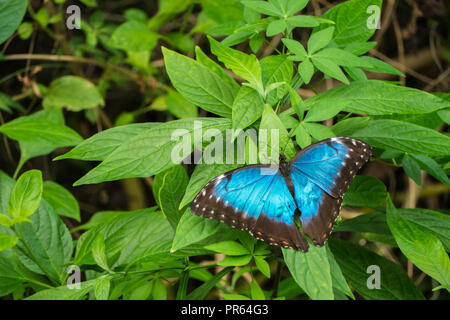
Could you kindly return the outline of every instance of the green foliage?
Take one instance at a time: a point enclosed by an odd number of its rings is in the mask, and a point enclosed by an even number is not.
[[[37,35],[48,37],[56,49],[49,61],[69,62],[47,77],[35,77],[45,65],[30,67],[1,79],[0,83],[19,77],[25,86],[18,96],[0,92],[0,132],[2,139],[0,162],[9,164],[0,173],[0,295],[33,300],[46,299],[183,299],[198,300],[221,297],[227,300],[304,299],[425,299],[436,289],[446,298],[450,289],[450,222],[448,212],[434,208],[396,209],[390,196],[399,204],[411,195],[396,191],[393,180],[406,175],[423,188],[422,198],[433,192],[448,193],[450,136],[443,132],[450,113],[448,93],[432,94],[392,82],[368,79],[373,71],[401,78],[404,74],[389,64],[368,54],[377,43],[369,41],[376,29],[368,28],[369,5],[381,7],[382,0],[349,0],[334,6],[320,17],[303,14],[309,4],[307,0],[212,0],[208,1],[160,0],[157,13],[129,7],[111,16],[97,9],[96,1],[84,0],[87,14],[82,20],[81,31],[69,39],[59,27],[63,14],[61,5],[55,13],[45,5],[36,10],[26,1],[0,1],[0,42],[35,41]],[[218,221],[193,215],[188,207],[196,195],[213,178],[244,164],[173,163],[172,154],[180,141],[186,142],[189,153],[208,150],[216,141],[198,141],[208,128],[223,133],[234,129],[233,138],[247,128],[279,131],[279,151],[290,158],[312,143],[329,137],[346,136],[361,139],[373,146],[372,168],[356,176],[343,198],[345,217],[336,221],[335,232],[323,248],[311,244],[308,253],[271,246]],[[139,199],[126,211],[114,202],[114,209],[104,207],[106,190],[127,189],[126,198]],[[79,267],[85,278],[77,291],[69,288],[72,266]],[[116,112],[109,109],[117,91],[127,89],[127,103]],[[370,266],[381,269],[380,288],[369,288]],[[337,79],[341,84],[318,94],[316,90],[324,79]],[[409,279],[406,264],[411,263],[424,275]],[[368,175],[391,166],[389,180]],[[247,138],[245,151],[267,147]],[[315,94],[303,100],[303,89]],[[0,54],[0,61],[16,57]],[[86,193],[94,204],[83,202]],[[29,15],[23,20],[28,5]]]

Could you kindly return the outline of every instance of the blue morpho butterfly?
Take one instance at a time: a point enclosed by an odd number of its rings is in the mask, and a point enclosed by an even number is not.
[[[347,137],[336,137],[317,142],[304,149],[288,162],[284,156],[280,156],[280,162],[277,167],[262,164],[248,165],[228,172],[213,179],[205,185],[192,202],[190,207],[192,212],[197,215],[222,221],[228,225],[243,230],[248,230],[251,235],[267,243],[306,252],[310,248],[307,241],[295,223],[294,214],[297,208],[300,213],[301,230],[310,237],[314,245],[322,246],[328,238],[341,208],[343,196],[357,171],[370,159],[371,147],[362,141]]]

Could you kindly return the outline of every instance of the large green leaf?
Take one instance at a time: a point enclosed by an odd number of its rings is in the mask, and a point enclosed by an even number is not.
[[[192,59],[165,48],[162,48],[167,72],[174,87],[183,95],[185,99],[202,108],[208,111],[224,117],[230,117],[235,94],[235,89],[207,67],[200,63]]]
[[[442,244],[437,237],[432,234],[425,232],[401,216],[389,199],[388,200],[386,210],[388,224],[400,249],[405,255],[412,262],[421,270],[434,278],[450,291],[450,260]]]
[[[263,112],[264,107],[264,103],[261,96],[257,91],[252,88],[246,86],[242,86],[239,90],[236,96],[235,100],[233,104],[232,117],[232,128],[235,130],[240,129],[244,129],[260,118]]]
[[[31,223],[23,223],[20,229],[20,234],[22,238],[15,248],[21,262],[30,270],[36,273],[48,276],[53,282],[61,284],[65,281],[66,267],[71,258],[73,249],[72,239],[69,231],[65,225],[56,214],[51,206],[44,200],[42,200],[37,211],[30,217]]]
[[[212,219],[208,219],[192,214],[190,210],[187,209],[179,222],[172,245],[171,252],[175,252],[179,250],[187,247],[193,244],[201,244],[202,246],[214,242],[210,239],[217,234],[219,239],[213,239],[216,241],[220,241],[227,240],[227,238],[233,238],[234,230],[217,220]],[[207,239],[211,240],[204,243],[202,241]],[[226,236],[230,233],[230,237]]]
[[[343,199],[343,205],[355,206],[362,207],[366,206],[369,207],[375,207],[385,202],[386,196],[386,186],[379,180],[373,177],[367,176],[355,176],[353,181],[349,188],[346,192]]]
[[[288,55],[273,55],[264,58],[260,61],[262,72],[262,80],[265,88],[272,84],[277,83],[284,82],[288,85],[292,79],[293,73],[293,63],[291,60],[287,59]],[[285,95],[287,91],[286,86],[281,86],[269,92],[266,98],[266,103],[272,105],[274,104]]]
[[[120,267],[129,267],[135,263],[153,259],[162,254],[166,256],[168,255],[173,236],[172,228],[162,213],[151,209],[144,209],[118,215],[104,223],[97,226],[91,229],[82,235],[78,241],[74,260],[74,264],[80,265],[85,264],[96,264],[92,252],[92,247],[96,239],[97,234],[101,232],[103,233],[106,254],[108,266],[113,269]]]
[[[448,103],[441,99],[433,95],[423,91],[411,88],[403,87],[376,80],[369,80],[367,81],[355,81],[348,85],[339,86],[314,96],[306,100],[305,104],[310,107],[318,105],[325,109],[329,106],[331,101],[342,109],[348,112],[363,113],[371,115],[404,114],[414,114],[429,113],[447,107]]]
[[[116,149],[99,165],[75,183],[77,185],[95,183],[133,177],[147,177],[164,171],[176,165],[172,160],[172,153],[175,147],[187,139],[188,147],[192,147],[193,141],[196,136],[202,135],[202,130],[213,128],[223,130],[231,126],[230,119],[214,118],[193,118],[191,119],[182,119],[165,123],[144,131],[129,140]],[[183,130],[176,140],[171,137],[177,129]],[[197,127],[195,123],[198,119],[202,125]]]
[[[43,106],[46,108],[51,108],[53,107],[60,108],[64,107],[72,111],[78,111],[95,108],[104,104],[104,101],[97,88],[89,81],[80,77],[74,76],[63,76],[53,81],[45,95],[43,102]]]
[[[66,285],[50,289],[43,290],[36,293],[26,298],[26,300],[80,300],[84,298],[89,292],[89,291],[93,290],[97,280],[90,280],[88,281],[84,281],[79,283],[80,287],[79,289],[70,287]]]
[[[60,185],[54,182],[50,181],[45,181],[43,187],[43,197],[53,208],[55,212],[59,215],[69,217],[74,219],[80,222],[80,211],[78,203],[74,196],[66,189]]]
[[[436,131],[410,123],[393,120],[371,120],[367,126],[353,133],[352,137],[361,139],[375,147],[391,150],[395,150],[404,152],[434,156],[450,154],[450,137]]]
[[[426,231],[432,233],[439,238],[446,248],[447,252],[450,248],[450,216],[436,211],[426,209],[418,208],[412,209],[397,209],[401,216],[406,219],[410,222],[414,223],[419,226]]]
[[[362,296],[366,299],[385,300],[396,300],[425,299],[420,291],[414,284],[401,267],[381,256],[373,252],[358,245],[332,237],[329,239],[328,244],[345,277],[351,286]],[[369,266],[378,266],[380,269],[380,289],[370,289],[367,284],[368,278],[372,275],[367,271]]]
[[[187,187],[189,179],[185,170],[181,165],[177,165],[155,176],[154,183],[152,189],[153,195],[161,210],[171,225],[173,229],[175,229],[184,211],[179,206]]]
[[[41,288],[45,288],[50,287],[45,278],[41,276],[31,272],[24,268],[18,259],[13,253],[9,256],[0,256],[0,296],[4,296],[12,292],[24,283],[28,283],[36,285]]]
[[[127,144],[130,139],[151,128],[155,127],[160,123],[151,122],[146,123],[138,123],[120,126],[102,131],[83,141],[70,151],[54,159],[56,160],[65,159],[76,159],[88,161],[102,161],[117,148],[124,144]]]
[[[48,109],[40,111],[28,116],[24,116],[20,117],[0,126],[0,132],[5,134],[10,138],[19,141],[21,152],[20,165],[29,159],[37,156],[47,154],[59,147],[73,146],[81,142],[82,138],[74,131],[70,128],[64,125],[64,121],[61,109]]]
[[[137,52],[142,51],[152,50],[155,46],[158,40],[159,36],[157,33],[151,31],[144,23],[136,21],[127,21],[119,26],[113,33],[111,37],[112,42],[115,47],[123,49],[127,51]]]
[[[0,44],[9,38],[19,26],[25,14],[28,3],[28,0],[17,0],[13,1],[7,0],[0,0]]]
[[[42,172],[38,170],[29,170],[21,175],[12,189],[9,200],[8,207],[8,212],[11,217],[18,222],[26,221],[37,209],[41,201],[43,190]]]
[[[211,37],[209,37],[211,48],[211,52],[218,57],[219,60],[224,63],[226,67],[230,69],[237,75],[248,81],[253,88],[259,92],[263,93],[263,88],[261,67],[258,60],[255,55],[248,55],[244,53],[234,49],[228,47],[215,40]]]
[[[340,45],[344,45],[356,42],[366,42],[374,33],[377,28],[368,28],[368,19],[373,14],[368,12],[368,8],[373,5],[377,6],[381,13],[381,8],[382,0],[350,0],[335,6],[326,12],[322,17],[336,22],[336,27],[333,38],[336,43]],[[323,27],[318,27],[318,30],[323,29]]]
[[[327,251],[326,247],[317,247],[311,245],[309,251],[306,253],[289,249],[282,248],[282,250],[285,262],[298,285],[306,292],[311,299],[334,299],[332,277],[330,269],[330,264],[327,255]]]

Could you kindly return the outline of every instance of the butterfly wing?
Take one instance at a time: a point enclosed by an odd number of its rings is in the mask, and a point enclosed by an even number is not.
[[[210,181],[197,195],[191,204],[191,211],[200,216],[219,220],[230,226],[243,230],[247,230],[255,237],[271,244],[306,251],[309,244],[299,231],[293,220],[294,212],[296,208],[295,202],[279,170],[263,165],[251,165],[230,171]]]
[[[291,177],[294,186],[296,202],[301,213],[300,219],[302,223],[302,229],[312,240],[315,245],[323,245],[331,233],[335,219],[339,214],[342,202],[342,198],[357,171],[369,160],[371,153],[371,147],[362,141],[346,137],[337,137],[323,140],[304,149],[290,161],[291,167]]]

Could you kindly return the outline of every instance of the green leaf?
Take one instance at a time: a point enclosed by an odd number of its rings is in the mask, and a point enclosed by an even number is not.
[[[336,63],[331,60],[326,58],[313,56],[311,59],[315,67],[321,71],[326,75],[330,77],[334,78],[346,84],[350,84],[345,75]]]
[[[301,43],[295,40],[291,39],[283,38],[282,40],[283,44],[287,46],[287,47],[295,56],[295,60],[299,60],[302,61],[306,60],[308,55],[305,49]]]
[[[287,3],[286,15],[290,16],[305,8],[309,0],[288,0]]]
[[[266,105],[264,108],[264,113],[263,113],[260,125],[260,129],[266,129],[270,131],[272,129],[279,129],[279,147],[280,149],[286,146],[284,152],[288,158],[292,157],[297,153],[292,142],[290,139],[287,131],[283,124],[277,115],[271,107]],[[268,142],[268,150],[271,145],[270,141],[266,141]],[[270,137],[270,134],[267,135]],[[271,153],[274,151],[270,151]]]
[[[333,7],[321,17],[336,22],[336,28],[333,39],[338,45],[344,45],[356,42],[366,42],[374,33],[377,28],[368,28],[368,20],[374,13],[368,13],[368,8],[372,5],[377,6],[381,10],[381,0],[349,0]],[[318,26],[318,30],[322,29]]]
[[[65,126],[61,110],[54,109],[40,111],[28,116],[24,116],[20,117],[0,126],[0,132],[5,134],[10,138],[19,141],[21,146],[21,163],[25,162],[29,158],[40,155],[47,154],[59,147],[73,146],[81,142],[82,138],[74,131],[70,127]]]
[[[78,185],[96,183],[134,177],[146,177],[160,173],[177,164],[172,161],[172,154],[176,146],[186,142],[191,149],[193,142],[193,137],[201,135],[203,131],[212,128],[223,130],[231,126],[230,119],[214,118],[193,118],[189,119],[183,119],[167,122],[147,130],[135,136],[116,149],[99,165],[73,184]],[[173,139],[172,136],[176,129],[182,130],[178,139]],[[200,119],[202,126],[196,126],[194,122]]]
[[[36,293],[26,298],[26,300],[80,300],[84,298],[90,291],[94,289],[97,280],[91,280],[85,281],[80,283],[80,289],[75,289],[65,285],[58,287],[50,289],[43,290]]]
[[[315,27],[319,25],[319,23],[317,19],[313,16],[301,15],[295,15],[297,16],[288,17],[287,22],[290,26],[297,27]]]
[[[400,249],[411,262],[415,264],[421,270],[435,279],[450,291],[450,260],[442,244],[437,237],[420,229],[401,216],[392,203],[390,199],[388,199],[386,210],[388,224]]]
[[[14,222],[8,215],[0,213],[0,226],[6,226],[8,227],[13,225],[14,223]]]
[[[128,51],[138,52],[141,51],[152,50],[158,42],[159,36],[157,33],[151,31],[147,26],[147,25],[138,21],[127,21],[119,26],[113,33],[111,37],[112,44],[116,47]]]
[[[168,75],[174,87],[183,95],[185,99],[207,111],[214,113],[221,116],[227,117],[231,116],[231,110],[235,95],[235,89],[207,67],[200,63],[194,60],[163,47],[162,50]]]
[[[1,185],[0,192],[0,212],[5,213],[7,213],[10,194],[12,190],[15,183],[15,180],[0,170],[0,187]]]
[[[224,224],[217,220],[207,219],[195,215],[191,213],[189,209],[187,209],[184,214],[179,221],[170,251],[175,252],[190,245],[198,242],[206,238],[215,234],[220,231],[226,231]]]
[[[404,114],[429,113],[446,107],[447,105],[444,101],[430,94],[423,91],[411,88],[402,87],[377,80],[369,80],[367,81],[355,81],[348,85],[339,86],[309,98],[305,102],[308,106],[321,105],[325,108],[329,107],[331,100],[334,105],[340,105],[346,112],[365,113],[369,115]]]
[[[261,272],[263,274],[268,278],[271,276],[269,263],[266,261],[264,256],[254,256],[255,263],[257,267]]]
[[[253,123],[260,118],[263,112],[264,106],[264,102],[262,98],[258,92],[252,88],[246,86],[242,86],[239,90],[237,94],[233,104],[232,117],[232,129],[235,130],[240,129],[244,129]]]
[[[222,293],[221,296],[222,297],[226,300],[252,300],[248,297],[243,295],[237,294],[230,294]]]
[[[262,80],[261,67],[258,60],[255,55],[252,54],[248,55],[244,53],[234,49],[232,49],[218,42],[211,37],[208,37],[209,41],[210,41],[211,51],[222,62],[223,62],[226,67],[231,70],[237,75],[248,81],[251,86],[260,93],[264,92],[263,87]]]
[[[234,269],[231,267],[227,267],[229,268],[225,268],[219,272],[206,282],[191,292],[186,298],[186,299],[191,300],[203,300],[212,288],[214,288],[219,282],[221,280],[231,271]]]
[[[376,212],[365,213],[354,218],[345,220],[336,225],[334,231],[362,232],[366,232],[390,235],[390,231],[387,225],[385,212],[374,211]]]
[[[264,86],[267,89],[270,85],[281,82],[290,83],[293,75],[293,62],[289,60],[287,55],[273,55],[264,58],[260,61],[262,72],[262,78]],[[287,93],[286,86],[280,86],[275,89],[269,92],[266,97],[266,103],[272,105],[276,103]]]
[[[175,230],[180,219],[184,212],[179,206],[187,187],[189,179],[185,170],[181,165],[177,165],[155,176],[152,191],[155,199],[164,215],[171,225],[174,230]]]
[[[80,222],[80,211],[78,203],[74,196],[66,189],[60,185],[54,182],[50,181],[45,181],[43,185],[43,197],[53,208],[55,212],[59,215],[68,217]]]
[[[402,160],[402,164],[403,168],[406,173],[411,179],[415,181],[416,184],[420,186],[422,182],[421,172],[419,164],[411,157],[407,154],[405,154]]]
[[[55,158],[54,160],[69,159],[76,159],[88,161],[102,161],[106,159],[108,155],[122,145],[127,144],[130,139],[148,130],[148,129],[156,127],[159,123],[151,122],[146,123],[138,123],[120,126],[105,130],[98,133],[83,141],[70,151],[62,155]]]
[[[299,124],[295,130],[296,141],[299,146],[303,149],[311,144],[311,137],[310,135],[304,126],[304,124],[302,123],[300,124]]]
[[[394,120],[372,120],[366,127],[355,132],[352,136],[361,139],[375,147],[400,151],[414,154],[423,154],[433,156],[450,154],[450,137],[436,131],[413,124]]]
[[[328,244],[345,277],[353,289],[366,299],[387,300],[401,300],[424,299],[423,294],[414,284],[402,268],[391,261],[373,252],[358,245],[332,237],[328,240]],[[369,266],[378,266],[380,269],[380,289],[370,289],[368,286],[369,277],[373,274],[367,271]]]
[[[310,55],[314,54],[314,53],[323,48],[331,41],[335,27],[329,27],[325,29],[314,33],[313,33],[310,37],[307,43],[308,53]]]
[[[242,266],[246,265],[251,262],[252,256],[248,254],[247,255],[233,256],[229,256],[223,259],[222,261],[218,262],[218,265],[223,266]]]
[[[284,19],[278,19],[280,20],[275,20],[269,23],[269,24],[266,31],[266,35],[269,37],[271,37],[277,34],[284,32],[284,31],[286,28],[287,27],[286,22]]]
[[[331,60],[337,64],[341,66],[356,67],[370,67],[371,65],[355,55],[347,51],[341,49],[335,48],[326,48],[313,55],[313,57],[318,58],[323,58],[329,60]]]
[[[307,84],[309,83],[314,73],[314,67],[310,60],[306,60],[299,64],[298,69],[303,81]]]
[[[197,111],[197,107],[185,99],[182,95],[175,91],[171,89],[167,88],[168,93],[165,100],[168,110],[179,119],[189,118],[193,117],[197,117],[198,113]]]
[[[92,247],[98,233],[102,231],[104,239],[106,256],[109,268],[113,270],[119,267],[129,267],[140,262],[150,261],[153,259],[164,261],[163,259],[168,256],[173,236],[172,228],[161,212],[150,209],[143,209],[135,211],[126,212],[116,216],[109,220],[85,232],[78,240],[75,257],[73,263],[77,265],[90,264],[96,264],[92,252]]]
[[[218,176],[224,173],[237,168],[241,166],[240,164],[197,164],[187,186],[186,191],[180,204],[179,209],[190,203],[200,191],[209,181]]]
[[[15,246],[18,240],[18,238],[2,232],[0,232],[0,251],[2,251],[11,248]]]
[[[392,74],[404,77],[405,75],[401,72],[389,64],[381,60],[368,56],[363,56],[358,59],[368,64],[363,68],[368,71],[375,72]]]
[[[0,44],[7,40],[11,36],[21,23],[26,11],[26,9],[29,1],[25,0],[10,1],[8,0],[0,0]]]
[[[275,7],[270,3],[265,1],[255,1],[245,0],[241,2],[243,5],[252,9],[260,13],[265,14],[271,16],[281,16],[284,14],[281,12]]]
[[[106,255],[106,250],[104,238],[103,234],[103,230],[100,230],[97,234],[92,244],[92,255],[96,263],[103,269],[109,271],[108,263]]]
[[[450,248],[450,216],[439,212],[420,208],[416,208],[414,209],[397,209],[401,216],[411,222],[417,225],[421,228],[426,232],[430,232],[440,239],[446,248],[448,252]]]
[[[369,124],[370,118],[368,117],[353,117],[340,121],[331,127],[331,130],[338,136],[350,136],[356,131],[363,128]]]
[[[415,160],[419,165],[421,169],[422,169],[438,180],[449,186],[450,186],[450,180],[445,172],[438,163],[434,160],[433,159],[421,154],[410,154],[409,156]]]
[[[167,300],[167,288],[161,280],[157,279],[154,280],[152,295],[154,300]]]
[[[330,270],[332,278],[333,288],[337,289],[348,296],[349,296],[355,300],[353,293],[349,287],[345,278],[339,265],[336,261],[328,245],[326,245],[327,253],[328,260],[330,265]]]
[[[236,256],[237,255],[245,255],[250,253],[247,249],[237,242],[233,241],[221,241],[223,242],[219,242],[205,246],[205,249],[228,255]]]
[[[25,111],[23,107],[17,102],[15,101],[7,95],[1,92],[0,93],[0,110],[6,111],[6,112],[10,113],[13,111],[10,109],[16,109],[24,112]],[[1,61],[1,57],[0,59]]]
[[[78,111],[95,108],[104,105],[104,101],[97,88],[88,80],[75,76],[63,76],[53,81],[45,95],[43,102],[44,108],[61,108],[65,107],[69,110],[74,111]]]
[[[307,253],[282,248],[282,250],[285,262],[292,276],[296,282],[306,293],[313,300],[318,299],[329,300],[334,298],[332,283],[332,279],[329,261],[327,255],[326,247],[321,247],[311,246]]]
[[[111,284],[111,278],[109,275],[105,275],[100,277],[95,280],[94,291],[95,296],[96,300],[108,300]]]
[[[69,231],[63,222],[56,214],[51,206],[44,200],[42,200],[37,211],[30,217],[31,223],[23,223],[20,231],[21,239],[15,248],[21,262],[30,270],[36,273],[45,275],[51,279],[54,283],[63,284],[65,279],[66,271],[66,265],[71,259],[73,249],[72,238]]]
[[[0,295],[5,296],[9,294],[26,283],[34,284],[38,288],[46,287],[50,287],[47,283],[46,279],[25,269],[18,259],[16,255],[12,254],[9,256],[4,253],[8,251],[3,251],[5,252],[0,253]]]
[[[327,120],[334,117],[336,115],[342,110],[342,107],[338,105],[330,105],[326,107],[322,105],[316,104],[318,105],[313,105],[309,110],[305,118],[305,121],[310,122],[317,122]]]
[[[376,178],[369,176],[360,176],[356,175],[354,179],[346,193],[344,195],[343,201],[343,205],[362,207],[375,207],[381,205],[385,201],[387,192],[386,187],[383,182],[382,182]]]
[[[38,170],[29,170],[21,175],[14,186],[11,192],[8,205],[8,212],[14,220],[20,222],[26,220],[36,211],[41,201],[43,190],[42,173]]]
[[[263,291],[256,281],[252,281],[250,285],[250,289],[252,300],[265,300],[265,296]]]
[[[335,135],[331,129],[324,125],[316,123],[312,123],[304,122],[303,125],[307,132],[314,138],[318,140],[328,139],[326,138],[334,137]]]
[[[238,91],[240,87],[237,83],[220,65],[215,62],[204,53],[200,48],[201,47],[196,46],[195,50],[196,56],[196,60],[210,70],[217,74],[220,78],[231,86],[234,92]]]

